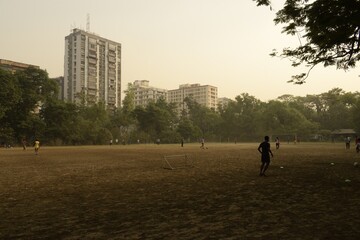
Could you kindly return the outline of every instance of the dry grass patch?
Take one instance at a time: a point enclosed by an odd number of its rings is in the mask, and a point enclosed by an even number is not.
[[[31,150],[23,151],[19,149],[0,149],[0,239],[210,239],[315,239],[356,239],[360,234],[358,214],[360,210],[360,169],[353,166],[354,160],[359,162],[360,154],[356,154],[354,150],[346,151],[343,145],[333,144],[314,144],[282,145],[280,150],[274,152],[275,156],[268,171],[268,177],[259,177],[260,156],[256,149],[258,144],[207,144],[208,149],[202,150],[199,144],[187,144],[183,149],[178,145],[87,146],[79,147],[43,147],[40,151],[40,155],[35,156]],[[164,155],[176,155],[185,153],[194,160],[196,167],[173,170],[166,170],[161,167]]]

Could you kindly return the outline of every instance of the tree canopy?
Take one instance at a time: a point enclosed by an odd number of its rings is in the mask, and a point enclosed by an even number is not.
[[[185,98],[186,108],[179,114],[174,103],[167,103],[163,98],[150,102],[146,107],[134,106],[134,95],[130,85],[123,102],[122,107],[108,112],[103,103],[87,105],[71,103],[58,100],[56,91],[57,87],[55,82],[49,79],[45,71],[37,69],[29,69],[15,74],[0,69],[0,142],[6,145],[15,145],[25,139],[30,143],[36,138],[40,139],[42,144],[61,145],[108,144],[111,139],[124,144],[140,142],[145,143],[151,143],[160,138],[162,143],[179,143],[182,139],[188,142],[195,142],[204,137],[206,141],[225,142],[257,141],[265,135],[286,137],[299,136],[303,141],[310,140],[312,135],[321,135],[328,140],[332,131],[344,128],[352,128],[360,133],[360,129],[358,124],[360,117],[360,92],[346,92],[338,88],[316,95],[309,95],[302,97],[283,95],[274,100],[264,102],[246,93],[242,93],[226,105],[220,107],[216,110],[207,108],[190,97]]]
[[[298,66],[304,64],[309,67],[308,73],[302,73],[294,76],[288,81],[298,84],[304,83],[312,68],[320,64],[325,67],[330,66],[335,66],[339,69],[347,69],[355,67],[360,58],[360,0],[286,0],[283,8],[277,11],[274,21],[277,24],[284,24],[283,33],[297,36],[301,41],[300,46],[293,49],[289,48],[283,49],[282,53],[273,52],[272,56],[279,56],[287,58],[292,61],[292,66]],[[271,6],[271,0],[252,0],[256,1],[258,6],[263,5]]]

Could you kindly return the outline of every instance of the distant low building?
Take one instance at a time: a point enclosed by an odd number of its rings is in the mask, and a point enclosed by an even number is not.
[[[18,62],[2,59],[0,59],[0,67],[1,69],[11,71],[13,73],[20,70],[21,71],[26,69],[30,67],[38,69],[40,69],[40,67],[38,66],[24,63]]]
[[[201,105],[210,109],[217,110],[218,103],[217,92],[217,87],[206,85],[201,86],[200,84],[183,84],[179,86],[179,89],[172,90],[168,90],[154,87],[150,86],[148,80],[136,80],[131,86],[134,93],[134,106],[147,106],[151,102],[155,102],[161,98],[165,99],[169,103],[175,103],[177,113],[180,115],[183,110],[187,110],[187,107],[184,101],[186,97],[189,97]]]
[[[233,101],[233,100],[230,99],[225,97],[221,97],[223,98],[218,98],[218,107],[219,105],[222,109],[223,108],[227,107],[229,103]]]
[[[167,98],[167,90],[150,86],[149,85],[149,81],[147,80],[137,80],[133,82],[134,96],[134,102],[135,106],[141,106],[145,107],[146,106],[151,102],[155,102],[162,97],[165,101]]]
[[[217,110],[218,97],[217,96],[217,87],[209,85],[191,84],[181,84],[178,89],[170,90],[168,92],[168,102],[177,104],[177,110],[180,115],[181,111],[188,109],[184,101],[186,97],[189,97],[201,105],[214,110]]]
[[[340,138],[350,137],[352,138],[357,136],[357,134],[355,130],[353,129],[338,129],[333,131],[332,130],[331,134],[333,138],[336,137],[342,137]]]

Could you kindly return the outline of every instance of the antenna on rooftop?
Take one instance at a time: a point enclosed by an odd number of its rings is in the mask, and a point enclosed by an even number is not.
[[[71,32],[76,28],[76,24],[75,21],[72,25],[71,23],[71,27],[70,32]]]
[[[88,33],[90,30],[90,15],[91,14],[87,13],[87,17],[86,30]]]

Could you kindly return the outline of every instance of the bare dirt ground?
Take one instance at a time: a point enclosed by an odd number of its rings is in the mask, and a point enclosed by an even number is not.
[[[19,148],[0,149],[0,239],[342,239],[360,239],[360,167],[354,167],[354,161],[360,162],[360,154],[356,154],[354,149],[346,150],[343,144],[282,144],[280,150],[273,150],[275,156],[272,161],[266,177],[259,177],[260,154],[256,151],[258,144],[207,144],[208,149],[202,150],[199,144],[186,144],[183,149],[178,145],[158,145],[55,147],[42,147],[37,157],[31,148],[25,151]],[[174,170],[163,169],[163,155],[187,154],[194,162],[195,167],[181,168]],[[177,166],[183,161],[173,158],[171,163]]]

